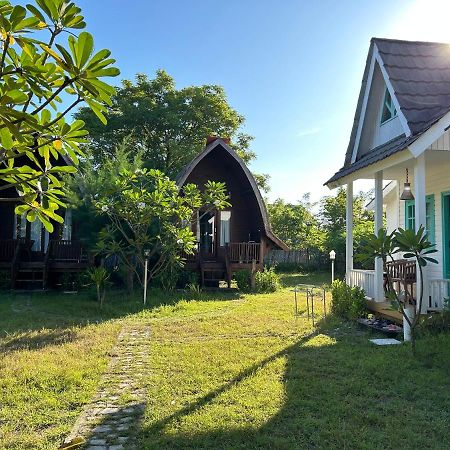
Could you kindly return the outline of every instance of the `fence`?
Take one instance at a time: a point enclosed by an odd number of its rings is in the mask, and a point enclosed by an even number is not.
[[[282,264],[289,264],[301,266],[307,268],[311,268],[322,269],[329,268],[330,262],[326,255],[322,252],[306,249],[304,250],[294,250],[290,251],[280,250],[273,250],[269,251],[265,258],[265,264],[271,265]]]

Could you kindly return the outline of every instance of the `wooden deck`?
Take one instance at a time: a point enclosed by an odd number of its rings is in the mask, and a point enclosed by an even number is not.
[[[395,323],[402,325],[403,323],[403,318],[402,314],[398,311],[391,309],[391,304],[388,302],[376,302],[373,300],[367,300],[367,308],[373,313],[377,316],[390,320]]]

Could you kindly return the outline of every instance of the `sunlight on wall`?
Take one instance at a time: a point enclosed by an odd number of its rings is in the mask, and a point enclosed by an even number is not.
[[[446,0],[415,0],[408,8],[404,8],[399,14],[394,17],[392,22],[388,28],[389,32],[387,37],[410,40],[434,41],[439,42],[450,42],[450,28],[448,24],[450,13],[450,1]]]

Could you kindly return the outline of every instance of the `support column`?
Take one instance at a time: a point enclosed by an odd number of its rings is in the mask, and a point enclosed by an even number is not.
[[[378,232],[383,226],[383,171],[375,172],[375,218],[374,231],[376,235]],[[385,295],[383,285],[383,264],[381,258],[375,258],[375,276],[374,289],[375,301],[380,302],[385,302]]]
[[[350,272],[353,268],[353,182],[349,182],[347,185],[346,198],[346,280],[347,284],[351,284],[351,272]]]
[[[421,225],[426,229],[426,174],[425,155],[423,152],[416,160],[414,168],[414,185],[415,207],[415,227],[417,232]],[[423,292],[422,313],[426,313],[429,297],[428,275],[427,267],[423,268]],[[420,276],[418,264],[416,269],[417,273],[416,298],[418,303],[420,296]]]

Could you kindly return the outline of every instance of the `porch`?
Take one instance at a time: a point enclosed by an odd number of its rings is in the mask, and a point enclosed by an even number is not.
[[[10,272],[11,289],[34,287],[42,289],[46,288],[50,277],[66,273],[77,273],[87,268],[89,264],[87,256],[83,251],[82,245],[79,241],[69,240],[49,240],[45,252],[39,251],[33,251],[34,240],[23,238],[3,240],[0,241],[0,270]]]
[[[259,242],[230,242],[221,249],[213,253],[209,252],[205,253],[199,242],[194,254],[183,254],[185,260],[187,269],[198,271],[200,274],[202,286],[218,286],[220,281],[226,281],[229,287],[230,286],[233,273],[239,270],[248,270],[253,273],[263,268],[264,252],[264,244]]]

